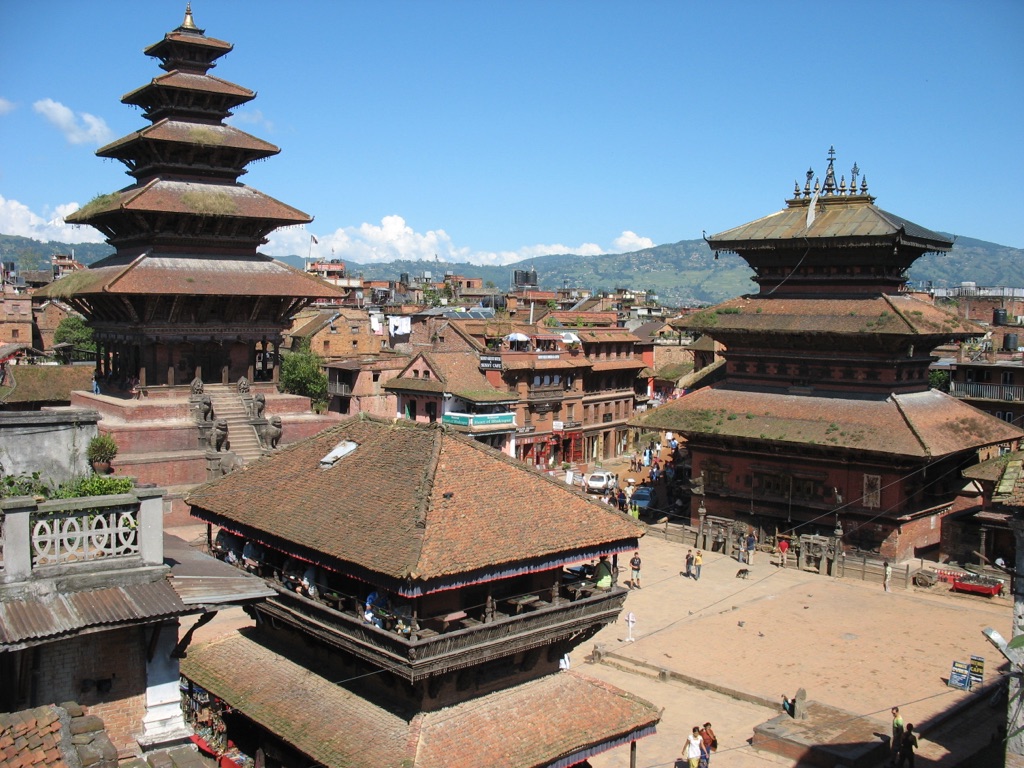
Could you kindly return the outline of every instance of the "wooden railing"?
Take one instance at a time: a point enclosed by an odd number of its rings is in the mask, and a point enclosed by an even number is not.
[[[564,597],[553,603],[538,601],[522,614],[497,617],[492,621],[412,639],[394,632],[381,629],[355,616],[293,592],[274,582],[267,582],[279,592],[278,596],[260,605],[257,610],[267,613],[272,619],[290,624],[331,644],[396,673],[412,682],[449,669],[468,666],[564,639],[592,627],[597,628],[614,620],[620,612],[628,590],[617,587],[571,601]]]
[[[960,382],[952,381],[950,385],[950,394],[956,397],[974,398],[1007,401],[1024,401],[1024,386],[1016,385],[987,384],[968,382]]]

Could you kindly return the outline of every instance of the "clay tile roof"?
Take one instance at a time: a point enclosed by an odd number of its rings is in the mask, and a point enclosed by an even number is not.
[[[592,370],[597,371],[620,370],[632,369],[637,370],[642,368],[646,365],[640,357],[630,359],[602,360],[597,360],[592,363]]]
[[[737,438],[760,439],[876,452],[884,454],[932,458],[958,453],[976,447],[1020,439],[1024,432],[937,390],[907,394],[895,394],[883,399],[852,399],[753,392],[708,387],[635,417],[629,425],[678,432],[685,435],[713,433]]]
[[[0,402],[9,403],[49,403],[70,402],[72,391],[89,391],[93,370],[92,366],[17,365],[7,367],[7,379],[4,386],[0,386]]]
[[[289,649],[287,659],[241,633],[209,643],[191,646],[181,665],[182,674],[218,697],[308,757],[310,762],[330,768],[364,765],[382,768],[470,768],[513,764],[519,766],[571,765],[619,744],[653,733],[661,714],[652,704],[614,687],[570,671],[560,671],[435,711],[402,717],[319,676],[313,663],[298,655],[298,649]]]
[[[398,391],[402,390],[439,393],[450,392],[465,400],[472,402],[513,402],[518,400],[518,394],[495,388],[480,371],[478,358],[474,355],[461,352],[440,353],[421,353],[421,357],[428,363],[436,378],[426,380],[400,376],[388,382],[386,388]]]
[[[315,277],[269,257],[258,254],[247,256],[209,256],[185,254],[145,253],[133,259],[115,254],[92,265],[89,269],[76,271],[52,283],[37,293],[40,297],[61,298],[99,293],[198,295],[223,296],[237,295],[254,296],[286,296],[312,298],[337,298],[342,294],[337,288]]]
[[[405,593],[422,593],[474,579],[496,578],[499,571],[540,569],[579,559],[581,551],[621,551],[642,535],[642,528],[627,516],[499,452],[439,424],[425,425],[403,420],[387,421],[361,415],[284,449],[246,469],[196,488],[186,497],[194,516],[221,524],[268,543],[286,541],[334,567],[355,567],[401,583]],[[346,440],[358,446],[328,468],[321,468],[320,460]]]
[[[132,186],[93,201],[65,218],[69,223],[88,223],[96,216],[124,211],[194,214],[208,213],[229,218],[260,218],[283,225],[308,223],[313,220],[308,215],[257,190],[241,184],[179,181],[157,178],[142,186]]]
[[[625,330],[616,328],[602,329],[581,329],[567,328],[579,336],[582,342],[627,342],[634,343],[640,340],[633,333]]]
[[[672,322],[677,327],[697,329],[711,336],[736,331],[755,331],[765,333],[829,333],[966,338],[982,334],[980,327],[930,303],[905,294],[854,298],[831,297],[826,299],[759,297],[738,297]]]
[[[52,704],[17,712],[0,714],[0,765],[21,768],[70,768],[70,764],[63,758],[63,750],[69,747],[62,744],[63,736],[60,718],[62,710]]]
[[[171,88],[232,95],[246,100],[255,98],[255,93],[249,89],[211,75],[187,73],[176,70],[154,78],[151,82],[139,88],[124,95],[121,99],[122,103],[131,103],[145,92],[153,88]]]
[[[570,368],[590,368],[593,364],[586,358],[581,356],[577,357],[566,355],[556,360],[539,359],[535,354],[529,354],[519,355],[506,353],[502,355],[502,367],[507,370],[556,370]]]
[[[280,149],[272,144],[228,125],[216,125],[200,124],[178,120],[162,119],[152,125],[127,135],[97,150],[96,155],[103,157],[116,157],[118,153],[113,150],[140,140],[176,142],[194,144],[214,144],[221,147],[251,150],[265,157],[279,153]]]

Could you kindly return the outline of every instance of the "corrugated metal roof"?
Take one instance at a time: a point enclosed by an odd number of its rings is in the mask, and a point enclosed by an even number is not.
[[[187,606],[233,604],[240,604],[261,600],[275,594],[262,579],[221,561],[190,545],[182,539],[164,534],[164,549],[166,561],[171,565],[171,585],[180,600]]]
[[[850,198],[819,198],[817,213],[810,227],[807,226],[808,201],[790,201],[790,206],[783,210],[712,236],[709,240],[710,246],[716,250],[744,248],[758,242],[792,240],[799,241],[821,239],[847,238],[855,240],[895,240],[900,236],[917,241],[925,241],[936,250],[949,250],[953,243],[946,237],[900,217],[880,209],[872,203],[873,198],[859,196]]]
[[[59,594],[21,596],[18,600],[0,600],[0,650],[12,650],[50,639],[105,625],[145,622],[158,618],[183,615],[189,612],[165,577],[154,582]]]

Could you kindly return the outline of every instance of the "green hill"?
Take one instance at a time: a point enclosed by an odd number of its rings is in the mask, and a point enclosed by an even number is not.
[[[500,289],[509,289],[513,270],[536,269],[540,288],[551,290],[564,286],[599,291],[623,287],[653,290],[663,304],[674,306],[713,303],[757,290],[750,278],[753,273],[739,256],[724,254],[716,259],[703,239],[694,239],[624,254],[583,256],[569,254],[544,256],[501,267],[434,261],[401,261],[362,264],[345,260],[350,272],[374,280],[398,280],[402,274],[419,275],[429,271],[436,280],[447,272],[491,282]],[[960,236],[949,254],[929,254],[918,260],[910,272],[911,285],[920,286],[930,283],[936,287],[953,287],[970,280],[980,286],[1024,287],[1024,250]],[[14,262],[22,269],[37,269],[45,266],[51,254],[74,252],[79,261],[90,264],[111,253],[112,249],[104,244],[45,243],[21,237],[0,235],[0,259]],[[301,268],[304,260],[299,256],[289,256],[281,260]]]

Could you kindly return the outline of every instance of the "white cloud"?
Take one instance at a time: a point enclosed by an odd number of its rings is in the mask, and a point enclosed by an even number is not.
[[[102,118],[84,112],[76,114],[68,107],[51,99],[37,100],[33,105],[33,109],[59,130],[70,144],[91,144],[100,145],[109,142],[113,135],[111,130]]]
[[[0,196],[0,233],[31,238],[45,242],[52,240],[69,243],[80,243],[84,242],[97,243],[104,241],[103,235],[91,227],[65,224],[63,218],[80,207],[78,203],[68,203],[57,206],[52,213],[46,217],[35,214],[25,205],[15,200],[6,199]]]
[[[312,245],[309,230],[298,227],[279,230],[270,235],[266,253],[275,256],[296,255],[304,257],[349,259],[359,263],[388,262],[399,260],[434,260],[435,256],[444,262],[467,262],[480,265],[501,266],[540,256],[555,254],[574,254],[586,256],[626,252],[655,246],[651,239],[626,230],[614,240],[611,248],[603,248],[598,244],[586,242],[576,246],[557,243],[524,246],[513,251],[474,251],[467,247],[457,246],[447,232],[441,229],[419,233],[412,229],[400,215],[391,215],[383,218],[379,224],[364,223],[356,227],[344,227],[327,234],[316,234],[318,242]]]
[[[620,253],[624,253],[637,251],[655,247],[654,241],[649,238],[638,235],[632,231],[626,230],[617,238],[613,242],[614,251]]]
[[[12,102],[0,96],[0,116],[8,114],[14,110],[16,105]]]
[[[274,123],[265,117],[261,110],[257,109],[245,109],[245,110],[235,113],[228,117],[225,122],[229,124],[242,125],[263,129],[268,132],[274,132]]]

